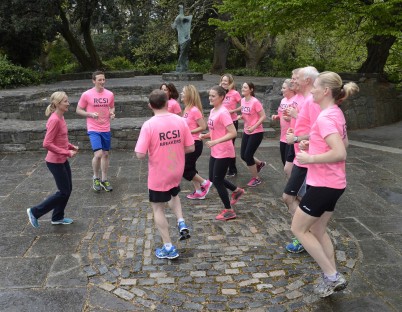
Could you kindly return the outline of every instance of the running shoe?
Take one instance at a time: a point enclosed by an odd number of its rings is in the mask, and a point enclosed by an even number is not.
[[[249,182],[247,185],[247,186],[252,187],[254,187],[262,183],[262,181],[260,179],[256,178],[253,177]]]
[[[237,172],[232,171],[228,171],[226,175],[226,177],[235,177],[237,174]]]
[[[216,220],[226,221],[231,219],[235,219],[237,217],[235,211],[231,209],[223,209],[220,214],[216,216]]]
[[[231,198],[230,204],[233,205],[237,203],[241,196],[245,193],[244,189],[241,189],[240,187],[239,191],[235,192],[232,193]]]
[[[94,178],[93,181],[93,187],[94,191],[99,192],[101,191],[102,187],[101,188],[101,183],[99,178]]]
[[[297,238],[293,238],[293,239],[292,243],[289,244],[285,247],[288,252],[295,253],[300,253],[304,251],[306,251],[305,250],[301,243],[299,242]]]
[[[180,256],[175,246],[171,246],[173,247],[169,250],[170,251],[166,250],[165,246],[164,246],[161,248],[156,249],[155,253],[156,257],[160,258],[161,259],[174,259]]]
[[[178,229],[180,237],[179,240],[183,240],[187,239],[191,237],[189,233],[189,230],[184,221],[182,221],[178,223]]]
[[[213,183],[209,180],[206,180],[206,181],[205,185],[201,185],[201,188],[204,190],[205,194],[204,196],[206,197],[208,194],[211,188]]]
[[[108,192],[113,191],[113,189],[109,181],[105,180],[106,181],[102,181],[101,180],[100,185],[104,190]]]
[[[266,166],[266,162],[262,161],[259,165],[256,165],[257,171],[258,172],[260,172],[263,167]]]
[[[31,208],[29,208],[28,207],[27,212],[29,219],[30,224],[35,228],[38,228],[39,226],[38,219],[34,217],[32,213]]]
[[[317,285],[315,289],[315,293],[318,294],[321,298],[329,296],[335,292],[335,291],[339,291],[343,290],[347,287],[348,283],[341,273],[336,273],[337,277],[336,281],[331,281],[324,275],[323,274],[321,282]]]
[[[73,220],[69,218],[63,218],[63,219],[55,221],[51,221],[51,224],[54,225],[68,225],[73,223]]]
[[[196,199],[205,199],[205,190],[203,190],[202,193],[198,193],[195,191],[192,193],[186,196],[189,199],[195,200]]]

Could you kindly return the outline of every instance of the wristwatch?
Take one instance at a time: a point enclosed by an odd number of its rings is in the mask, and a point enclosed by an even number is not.
[[[296,143],[298,142],[298,136],[294,136],[293,142]]]

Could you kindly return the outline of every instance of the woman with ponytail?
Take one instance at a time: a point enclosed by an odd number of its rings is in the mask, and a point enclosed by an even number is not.
[[[311,91],[314,101],[320,105],[321,111],[318,116],[310,131],[309,140],[300,141],[300,151],[295,155],[299,163],[308,165],[306,181],[307,189],[293,218],[291,227],[292,231],[305,249],[314,259],[323,271],[323,277],[315,291],[322,297],[326,297],[335,292],[346,288],[347,282],[343,275],[337,271],[333,244],[327,232],[327,225],[334,211],[336,203],[346,188],[346,177],[345,168],[347,140],[346,123],[343,113],[339,106],[346,98],[359,91],[358,87],[354,82],[350,82],[344,85],[339,75],[333,72],[322,72],[316,79]]]
[[[48,168],[54,177],[58,191],[46,199],[41,203],[31,208],[26,209],[31,225],[37,229],[39,226],[38,219],[53,209],[51,224],[56,225],[64,225],[73,223],[72,219],[64,217],[64,211],[70,196],[72,189],[72,181],[70,165],[67,159],[75,156],[79,147],[68,142],[68,132],[66,123],[64,119],[64,113],[68,111],[69,104],[67,96],[65,92],[59,91],[53,93],[50,98],[51,103],[48,106],[45,112],[45,116],[49,116],[46,126],[46,134],[43,143],[43,147],[48,150],[45,160]]]

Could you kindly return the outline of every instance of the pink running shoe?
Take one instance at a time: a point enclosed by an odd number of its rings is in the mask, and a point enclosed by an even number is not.
[[[205,189],[202,193],[198,193],[195,191],[192,193],[188,195],[187,196],[188,199],[193,199],[191,200],[200,199],[205,199],[205,194],[206,196]]]
[[[248,184],[246,184],[250,187],[254,187],[262,183],[262,181],[261,180],[256,178],[252,178]]]
[[[215,217],[216,220],[225,221],[232,219],[235,219],[237,217],[235,211],[231,209],[224,209],[220,214]]]
[[[266,166],[266,162],[262,161],[259,165],[256,165],[257,171],[258,172],[260,172],[262,168]]]
[[[205,186],[201,185],[202,190],[204,190],[204,199],[207,196],[211,188],[213,183],[209,180],[206,180],[206,184],[204,185]]]
[[[232,193],[231,198],[230,204],[233,205],[237,203],[241,196],[245,193],[244,189],[241,189],[240,187],[239,191],[235,192]]]

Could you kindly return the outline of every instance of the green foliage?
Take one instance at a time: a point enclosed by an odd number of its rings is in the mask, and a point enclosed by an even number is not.
[[[200,60],[199,62],[192,60],[190,60],[189,65],[189,70],[193,72],[195,72],[208,73],[211,68],[212,64],[210,60],[208,59],[203,59],[205,60]]]
[[[108,69],[109,70],[129,70],[134,69],[134,65],[128,60],[124,57],[120,56],[115,57],[115,58],[105,61],[104,62]]]
[[[6,57],[0,55],[0,87],[1,89],[21,87],[22,86],[26,86],[39,83],[39,74],[31,70],[18,66],[14,65],[8,61]]]
[[[79,66],[74,56],[70,51],[66,42],[62,38],[58,38],[52,42],[47,44],[45,48],[45,53],[47,54],[46,61],[42,66],[45,70],[49,70],[58,73],[72,73],[78,70]]]

